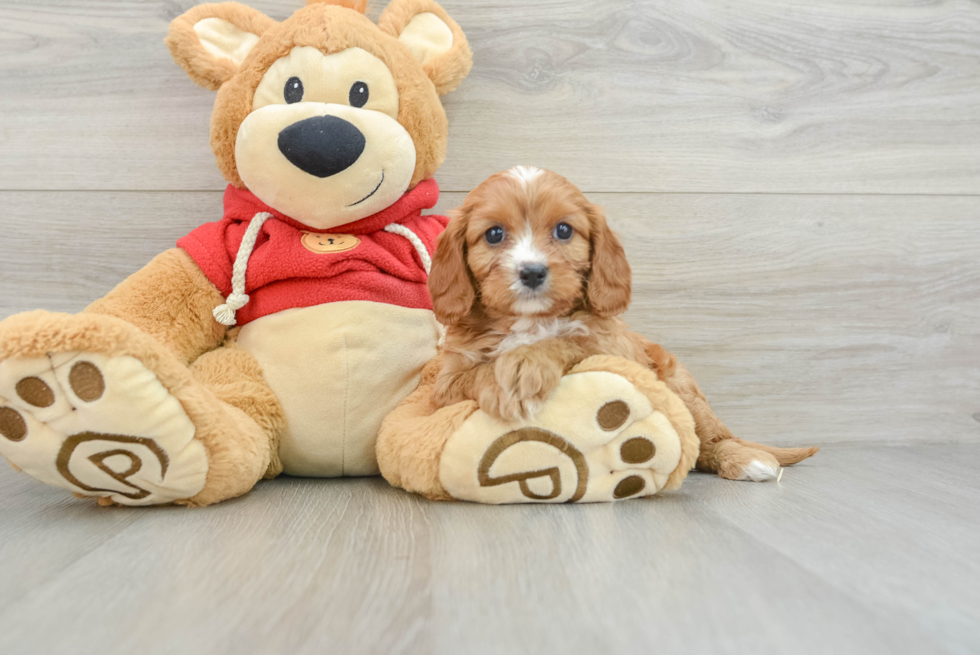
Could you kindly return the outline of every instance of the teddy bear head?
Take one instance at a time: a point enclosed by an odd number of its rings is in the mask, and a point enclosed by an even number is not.
[[[232,185],[252,191],[263,203],[314,229],[327,229],[359,220],[387,208],[419,182],[432,176],[444,160],[448,133],[446,116],[439,97],[455,89],[471,69],[472,57],[465,35],[447,13],[432,0],[392,0],[375,24],[363,15],[367,0],[308,0],[308,5],[280,23],[242,4],[231,2],[196,6],[172,22],[166,41],[175,60],[197,84],[217,92],[211,124],[211,144],[222,173]]]

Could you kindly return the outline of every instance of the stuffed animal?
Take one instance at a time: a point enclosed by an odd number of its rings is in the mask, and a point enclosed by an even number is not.
[[[200,226],[77,316],[37,311],[13,316],[0,323],[0,451],[12,464],[41,481],[108,504],[141,505],[174,503],[199,507],[241,495],[262,478],[282,473],[325,477],[378,474],[374,443],[383,417],[416,388],[424,365],[435,356],[440,332],[425,282],[435,242],[447,219],[420,213],[436,204],[439,189],[432,177],[446,156],[447,121],[439,96],[454,90],[471,68],[471,53],[463,32],[441,7],[430,0],[392,0],[376,25],[363,15],[366,0],[313,1],[281,23],[235,2],[199,5],[173,21],[166,41],[174,58],[197,84],[218,92],[211,121],[211,146],[228,185],[222,220]]]
[[[653,370],[621,357],[596,355],[581,362],[564,375],[541,408],[528,419],[502,420],[481,410],[476,401],[469,400],[438,408],[434,401],[434,390],[441,362],[439,357],[425,368],[420,386],[384,420],[376,450],[383,475],[391,484],[436,500],[461,500],[491,504],[586,502],[607,502],[647,496],[679,487],[697,460],[700,446],[692,416],[678,396],[668,389]]]

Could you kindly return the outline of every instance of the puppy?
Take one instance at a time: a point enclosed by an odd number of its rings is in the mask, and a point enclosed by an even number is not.
[[[469,399],[477,401],[483,412],[508,420],[534,415],[566,372],[586,358],[595,354],[618,355],[652,368],[666,385],[684,401],[694,418],[701,445],[698,468],[732,479],[766,480],[776,476],[780,466],[795,463],[815,453],[817,449],[778,449],[735,439],[713,412],[692,376],[662,347],[633,332],[620,317],[631,301],[631,272],[622,246],[611,230],[600,207],[589,202],[578,188],[556,173],[527,166],[520,166],[491,176],[468,195],[439,240],[428,281],[436,315],[447,331],[435,388],[435,402],[440,407]]]

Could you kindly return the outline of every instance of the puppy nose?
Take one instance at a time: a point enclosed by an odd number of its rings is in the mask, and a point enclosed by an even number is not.
[[[536,289],[546,280],[549,271],[547,266],[542,264],[523,264],[520,269],[519,276],[523,285],[531,289]]]
[[[341,172],[353,165],[365,148],[366,139],[359,129],[349,122],[336,116],[327,115],[304,119],[285,128],[279,133],[278,146],[283,155],[294,165],[305,172],[320,178],[325,178]]]

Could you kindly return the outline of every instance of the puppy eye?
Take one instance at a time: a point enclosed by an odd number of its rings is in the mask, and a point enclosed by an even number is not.
[[[294,76],[287,80],[284,90],[284,99],[289,104],[300,102],[302,100],[304,93],[304,88],[300,79]]]
[[[352,107],[359,108],[363,107],[368,102],[369,94],[369,90],[366,83],[359,81],[353,84],[349,92],[349,103]]]
[[[490,244],[498,244],[504,239],[504,229],[498,226],[494,226],[486,231],[485,236],[486,241]]]
[[[559,240],[567,240],[571,238],[573,234],[573,228],[566,223],[562,222],[557,224],[554,230],[554,237]]]

